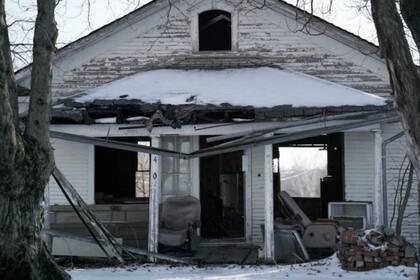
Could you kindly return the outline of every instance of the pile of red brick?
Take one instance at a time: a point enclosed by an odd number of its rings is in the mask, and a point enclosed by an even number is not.
[[[403,265],[408,266],[415,266],[416,262],[416,248],[402,237],[397,237],[392,229],[379,229],[363,231],[357,231],[349,229],[340,234],[340,242],[338,254],[343,269],[353,271],[366,271],[374,269],[381,268],[392,265],[393,266]]]

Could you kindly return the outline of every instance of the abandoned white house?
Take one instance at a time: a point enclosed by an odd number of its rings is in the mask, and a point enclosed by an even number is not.
[[[328,218],[328,205],[332,202],[359,202],[367,211],[352,222],[361,222],[361,226],[389,224],[392,218],[399,170],[405,156],[404,137],[388,140],[402,131],[389,100],[391,92],[386,65],[379,56],[377,47],[348,32],[314,17],[303,33],[302,27],[306,20],[303,12],[282,1],[156,0],[80,39],[59,50],[54,60],[53,79],[52,143],[55,150],[56,164],[98,216],[123,243],[146,248],[153,252],[158,251],[159,219],[159,205],[171,196],[190,195],[200,200],[202,246],[215,246],[219,244],[252,245],[261,248],[261,256],[268,260],[274,258],[274,225],[279,209],[277,197],[280,190],[286,190],[311,219]],[[83,228],[56,184],[52,180],[48,188],[51,228],[84,235]],[[410,241],[418,241],[417,193],[414,189],[409,201],[403,231]],[[143,153],[132,152],[125,143],[125,151],[105,146],[108,140],[130,143],[143,149]],[[17,72],[18,85],[29,88],[31,71],[29,66]],[[20,97],[20,104],[24,113],[26,97]],[[93,138],[106,140],[94,142]]]

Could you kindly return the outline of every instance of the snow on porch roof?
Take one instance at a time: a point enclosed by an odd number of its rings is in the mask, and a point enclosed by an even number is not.
[[[87,91],[83,95],[75,100],[81,102],[88,102],[98,99],[139,99],[147,103],[155,103],[179,105],[188,104],[199,104],[204,105],[208,104],[219,105],[225,103],[237,106],[270,107],[281,105],[291,105],[295,107],[314,107],[343,106],[347,105],[356,106],[374,105],[381,106],[386,104],[385,99],[380,97],[304,74],[277,68],[261,67],[259,68],[248,68],[213,70],[185,70],[169,69],[153,70],[136,74]]]

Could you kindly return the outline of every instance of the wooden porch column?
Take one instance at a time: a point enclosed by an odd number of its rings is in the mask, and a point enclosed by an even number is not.
[[[243,160],[243,172],[245,172],[245,234],[246,242],[251,243],[252,241],[252,149],[247,149],[244,153],[242,160]]]
[[[149,201],[149,219],[148,242],[148,251],[154,253],[158,253],[158,247],[159,225],[159,207],[161,195],[161,156],[156,155],[152,153],[150,164],[150,178]],[[160,137],[152,137],[151,142],[152,147],[160,148]],[[148,259],[153,262],[157,260],[152,257]]]
[[[375,129],[371,131],[374,133],[374,185],[373,208],[373,218],[374,226],[380,226],[384,224],[383,219],[383,202],[384,204],[382,193],[382,141],[382,129]]]
[[[264,189],[265,197],[264,216],[265,216],[264,221],[265,221],[264,226],[265,230],[264,235],[265,244],[264,242],[264,257],[267,262],[274,262],[274,223],[273,190],[273,168],[272,164],[273,158],[272,145],[265,145],[264,148]]]

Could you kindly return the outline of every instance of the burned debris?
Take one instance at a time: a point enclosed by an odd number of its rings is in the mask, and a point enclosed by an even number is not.
[[[229,104],[214,105],[210,104],[206,105],[196,104],[173,105],[157,103],[146,103],[140,100],[123,98],[114,100],[102,100],[98,99],[91,102],[83,103],[71,99],[59,100],[52,111],[52,123],[69,124],[83,124],[106,123],[129,124],[137,124],[141,127],[147,127],[150,131],[153,126],[169,126],[173,128],[179,128],[183,125],[190,124],[227,123],[257,121],[281,121],[296,118],[303,118],[315,116],[323,116],[354,112],[390,111],[390,105],[378,106],[373,105],[365,106],[309,107],[294,107],[291,105],[283,105],[270,108],[261,108],[249,106],[236,106]]]

